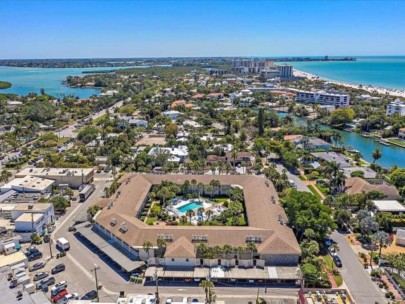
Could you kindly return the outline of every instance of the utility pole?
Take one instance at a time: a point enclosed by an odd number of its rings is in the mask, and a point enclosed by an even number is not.
[[[97,302],[99,302],[99,289],[98,285],[97,270],[100,270],[100,267],[97,266],[97,264],[94,264],[94,268],[91,269],[91,271],[94,271],[95,275],[96,290],[97,298]]]
[[[155,303],[158,304],[160,303],[159,295],[158,284],[158,280],[157,265],[156,265],[154,277],[155,277],[155,283],[156,287],[155,298],[156,298],[155,301],[156,299]]]
[[[260,303],[259,302],[259,288],[258,286],[257,293],[256,304]]]
[[[52,249],[52,239],[50,234],[48,234],[49,236],[49,247],[51,258],[52,259],[53,258]]]

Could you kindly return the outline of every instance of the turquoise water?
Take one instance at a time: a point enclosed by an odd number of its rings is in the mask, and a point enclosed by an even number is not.
[[[364,159],[369,162],[373,162],[372,153],[377,147],[382,152],[382,156],[376,163],[384,167],[390,167],[396,165],[400,167],[405,168],[405,148],[403,148],[393,145],[388,146],[382,145],[371,138],[362,137],[359,133],[336,130],[342,135],[343,145],[347,147],[350,146],[354,149],[360,151]],[[294,117],[297,124],[305,125],[307,120],[299,117]],[[331,129],[328,125],[321,125],[321,129]],[[285,113],[278,113],[282,117],[286,115]]]
[[[177,208],[180,212],[184,213],[188,211],[189,210],[194,210],[199,208],[203,205],[201,203],[194,201],[192,202],[191,202],[178,208]]]
[[[41,88],[44,88],[46,93],[58,98],[72,94],[81,98],[87,98],[95,94],[99,94],[101,90],[90,88],[70,88],[62,84],[61,81],[65,80],[67,76],[83,76],[82,72],[85,71],[108,70],[124,68],[130,68],[128,67],[115,67],[75,68],[24,68],[0,66],[0,80],[7,81],[12,83],[12,88],[0,90],[0,93],[13,93],[19,95],[26,95],[29,93],[35,93],[39,94]]]
[[[396,89],[405,89],[405,56],[394,56],[384,57],[355,57],[359,60],[352,62],[288,62],[295,68],[327,79],[357,84],[368,85]]]

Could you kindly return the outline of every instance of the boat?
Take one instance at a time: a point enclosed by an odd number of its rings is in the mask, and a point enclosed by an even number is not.
[[[367,138],[371,138],[373,136],[371,134],[367,133],[363,133],[360,135]]]
[[[381,142],[379,143],[386,146],[390,146],[391,144],[386,141],[382,140],[378,142]]]

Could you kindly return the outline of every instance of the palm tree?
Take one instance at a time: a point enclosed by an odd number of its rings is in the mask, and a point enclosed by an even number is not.
[[[148,256],[147,260],[149,260],[149,256],[150,252],[149,253],[150,249],[154,246],[153,245],[150,241],[145,241],[143,244],[143,249],[147,254],[147,258]]]
[[[228,175],[232,168],[231,164],[228,162],[225,164],[225,170],[227,175]]]
[[[200,197],[201,195],[204,191],[204,184],[200,182],[200,183],[197,184],[197,188],[199,199],[200,201]]]
[[[164,239],[158,238],[157,241],[157,246],[159,249],[159,256],[163,257],[163,249],[166,248],[166,241]]]
[[[377,148],[372,152],[373,162],[374,163],[379,159],[382,157],[382,152]]]
[[[235,146],[231,152],[231,156],[233,160],[234,171],[236,172],[236,159],[238,158],[239,152],[237,148]]]
[[[212,210],[207,210],[205,213],[206,217],[206,221],[204,222],[208,222],[211,217],[214,213]]]
[[[215,294],[212,290],[214,287],[214,283],[211,281],[203,280],[200,284],[200,285],[203,289],[206,295],[206,303],[209,304],[213,301],[214,301]]]
[[[183,214],[180,218],[180,222],[183,224],[185,224],[187,221],[187,217],[184,215]]]
[[[194,179],[192,179],[191,182],[192,192],[194,193],[196,189],[197,181]]]
[[[201,207],[197,209],[197,214],[203,214],[205,210],[205,209]]]
[[[204,191],[206,194],[207,192],[210,193],[211,198],[213,198],[214,194],[214,187],[210,185],[206,185],[208,186],[205,186]]]
[[[187,209],[186,214],[189,218],[189,222],[191,226],[191,222],[192,218],[195,214],[196,213],[192,210],[188,210]]]
[[[8,182],[12,175],[13,174],[5,169],[3,169],[0,175],[0,181],[6,183]]]

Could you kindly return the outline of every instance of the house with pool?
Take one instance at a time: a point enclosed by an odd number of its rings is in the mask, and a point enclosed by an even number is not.
[[[128,174],[119,179],[119,188],[113,197],[100,201],[101,210],[94,216],[94,225],[90,228],[80,227],[76,234],[86,239],[112,259],[124,271],[129,273],[140,267],[146,267],[145,276],[147,282],[157,274],[160,281],[171,282],[198,282],[207,278],[217,282],[244,283],[283,284],[294,285],[300,283],[301,275],[298,265],[301,251],[292,229],[287,224],[287,216],[279,202],[275,188],[271,182],[263,177],[243,175],[216,175],[216,187],[206,187],[207,194],[202,190],[191,198],[194,186],[200,189],[212,183],[213,175],[174,175]],[[169,208],[168,220],[151,224],[146,223],[144,219],[145,208],[151,204],[153,191],[158,191],[159,195],[165,195],[161,187],[162,184],[182,187],[183,194],[171,199],[163,198],[162,208]],[[222,198],[233,189],[242,194],[243,210],[244,221],[228,222],[220,223],[222,212],[228,211],[227,215],[234,214],[231,200],[227,205],[214,199],[220,195],[223,202],[227,199]],[[191,181],[191,190],[184,190],[184,185]],[[188,214],[186,222],[179,222],[178,217],[183,217]],[[211,216],[214,220],[205,218],[211,209]],[[192,217],[196,217],[194,223]]]

